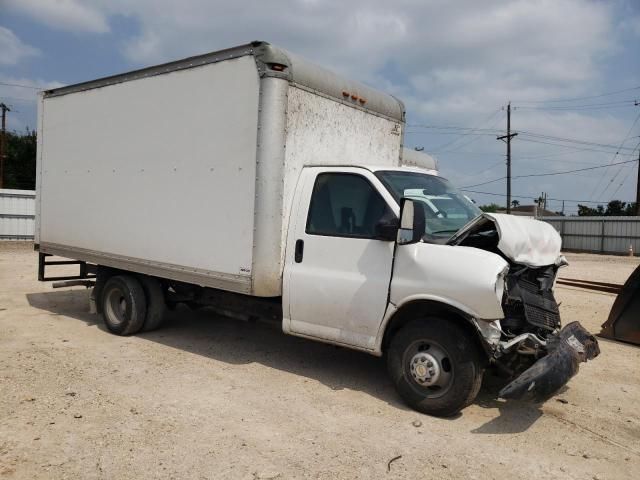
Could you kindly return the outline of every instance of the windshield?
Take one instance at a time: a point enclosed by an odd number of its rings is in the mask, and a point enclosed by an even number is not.
[[[450,182],[442,177],[414,172],[390,171],[377,171],[376,175],[399,203],[400,198],[404,197],[420,201],[424,204],[426,229],[425,241],[437,242],[450,237],[470,221],[482,213],[480,209],[465,196],[452,186]]]

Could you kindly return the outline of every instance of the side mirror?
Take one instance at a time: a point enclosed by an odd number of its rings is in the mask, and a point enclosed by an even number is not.
[[[397,237],[397,242],[400,246],[419,242],[423,237],[425,233],[425,213],[423,204],[419,201],[406,198],[402,198],[400,208],[400,226]]]
[[[382,217],[380,221],[376,224],[375,229],[375,239],[379,240],[388,241],[396,241],[398,233],[399,225],[399,221],[393,213],[389,212]]]

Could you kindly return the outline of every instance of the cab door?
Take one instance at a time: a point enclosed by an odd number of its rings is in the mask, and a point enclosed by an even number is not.
[[[392,266],[394,241],[376,239],[376,225],[386,216],[395,216],[392,210],[393,199],[370,171],[359,168],[331,168],[309,167],[303,170],[294,200],[288,237],[283,289],[284,329],[287,333],[373,350],[378,330],[386,310]]]

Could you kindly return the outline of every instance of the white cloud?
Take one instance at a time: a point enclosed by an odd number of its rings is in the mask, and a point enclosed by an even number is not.
[[[640,85],[640,75],[636,68],[619,77],[604,68],[609,57],[624,55],[635,61],[633,47],[621,38],[639,32],[638,15],[625,14],[620,2],[600,2],[589,0],[458,0],[454,2],[442,0],[282,0],[237,2],[202,0],[95,0],[81,4],[79,0],[5,0],[9,6],[53,27],[73,31],[106,32],[109,18],[123,16],[139,27],[136,35],[117,38],[115,44],[134,67],[158,63],[256,40],[267,40],[351,77],[367,82],[404,99],[412,123],[476,126],[511,99],[517,105],[523,101],[585,96]],[[610,115],[611,111],[545,112],[515,110],[513,127],[560,136],[582,138],[604,143],[619,143],[630,122],[625,115]],[[485,165],[498,162],[505,149],[492,136],[468,144],[447,156],[441,154],[442,164],[452,179],[462,185]],[[574,161],[607,163],[607,155],[587,151],[543,160],[541,168],[565,168]],[[519,141],[514,147],[514,155],[537,156],[566,150]],[[408,145],[424,145],[428,150],[447,141],[452,137],[428,137],[408,136]],[[566,195],[583,193],[579,184],[566,185],[566,178],[552,177],[545,184],[556,190],[567,189]],[[542,182],[519,182],[518,190],[529,195],[542,189]],[[504,129],[504,123],[498,115],[488,123]],[[523,160],[515,169],[535,168]],[[468,159],[453,156],[461,151],[469,151]],[[585,182],[605,173],[596,171]],[[479,176],[495,175],[500,169]]]
[[[35,56],[39,54],[39,50],[22,42],[11,30],[0,26],[0,65],[15,65],[25,58]]]
[[[421,97],[445,97],[457,86],[469,94],[499,86],[501,97],[535,91],[539,98],[588,91],[598,79],[597,60],[612,48],[615,36],[612,4],[582,0],[519,0],[508,2],[497,0],[462,0],[451,2],[413,0],[383,1],[352,0],[346,4],[341,0],[311,1],[296,0],[265,2],[213,2],[206,0],[193,0],[187,3],[170,0],[97,0],[92,4],[103,16],[122,15],[138,21],[140,34],[123,40],[123,53],[133,64],[146,65],[260,39],[270,41],[345,73],[377,84],[385,68],[393,63],[400,77],[407,77]],[[436,89],[421,90],[418,79]]]
[[[77,32],[104,33],[110,31],[106,16],[96,8],[78,0],[4,0],[5,7],[28,16],[41,23],[53,28],[66,31]]]

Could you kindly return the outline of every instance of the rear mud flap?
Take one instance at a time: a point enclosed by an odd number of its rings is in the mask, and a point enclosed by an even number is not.
[[[499,397],[507,399],[519,399],[543,402],[559,391],[579,370],[579,363],[592,359],[599,355],[600,351],[597,340],[577,322],[572,322],[562,329],[555,339],[552,339],[548,347],[550,352],[544,357],[538,361],[500,391]]]

